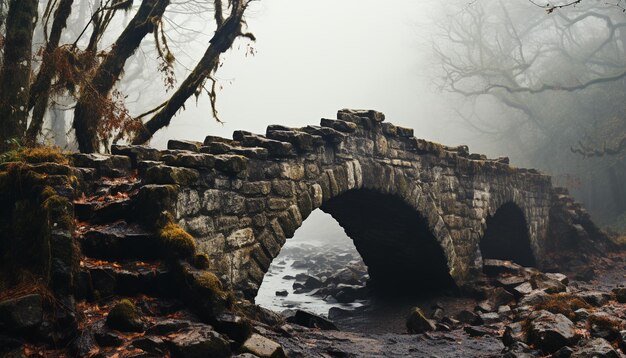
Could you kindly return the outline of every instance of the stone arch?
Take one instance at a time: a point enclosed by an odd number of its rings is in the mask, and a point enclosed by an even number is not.
[[[527,218],[523,210],[517,204],[512,201],[508,201],[502,205],[491,215],[486,218],[486,227],[483,235],[479,243],[481,254],[483,259],[500,259],[512,261],[524,266],[532,266],[536,265],[536,257],[534,252]]]
[[[352,240],[368,268],[373,285],[384,290],[397,290],[418,292],[427,289],[452,287],[455,283],[450,273],[447,257],[431,229],[426,217],[396,195],[383,193],[370,189],[351,189],[324,202],[320,209],[329,214],[343,227],[346,233]]]

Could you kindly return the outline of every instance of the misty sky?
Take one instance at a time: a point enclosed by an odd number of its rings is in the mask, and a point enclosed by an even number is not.
[[[242,129],[264,134],[267,124],[281,124],[295,127],[318,123],[321,117],[334,118],[339,108],[363,108],[380,110],[386,114],[388,120],[396,124],[414,128],[416,136],[449,144],[472,143],[471,132],[454,121],[444,94],[438,92],[432,82],[432,71],[436,69],[431,58],[431,38],[434,27],[432,19],[441,17],[442,3],[438,1],[394,0],[391,5],[375,0],[326,0],[316,1],[292,0],[261,0],[251,7],[247,17],[249,29],[258,39],[254,46],[257,55],[246,56],[246,40],[239,41],[237,49],[225,55],[225,65],[217,72],[224,89],[219,93],[218,108],[225,124],[219,124],[211,119],[207,96],[202,96],[197,105],[192,98],[187,103],[186,111],[174,118],[170,127],[157,133],[151,144],[162,148],[169,138],[201,140],[208,134],[231,137],[233,130]],[[197,51],[204,51],[200,43]],[[481,150],[474,145],[471,149]]]

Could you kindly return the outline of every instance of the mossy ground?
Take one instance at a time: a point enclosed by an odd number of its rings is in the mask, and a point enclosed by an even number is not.
[[[68,157],[57,147],[39,146],[34,147],[22,147],[3,153],[0,157],[0,163],[13,162],[20,162],[33,164],[49,162],[67,165],[69,161]]]

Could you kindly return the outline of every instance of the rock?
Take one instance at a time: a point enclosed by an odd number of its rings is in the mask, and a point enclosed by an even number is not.
[[[359,285],[359,278],[352,269],[344,268],[339,270],[335,273],[330,276],[326,281],[330,283],[341,284],[341,283],[351,285]]]
[[[146,334],[157,335],[165,335],[187,328],[191,325],[191,322],[185,320],[173,319],[165,319],[167,320],[160,321],[156,323],[152,326],[146,330]]]
[[[527,279],[523,276],[505,276],[503,277],[499,277],[495,280],[495,284],[508,290],[510,290],[519,285],[525,282],[527,282]]]
[[[478,315],[483,324],[491,325],[492,324],[497,323],[501,321],[501,319],[498,313],[494,312],[485,313],[479,312]]]
[[[7,300],[0,302],[0,327],[4,327],[14,331],[21,331],[31,329],[41,324],[43,317],[43,300],[41,295],[37,294],[30,294],[27,295]]]
[[[190,151],[197,152],[202,144],[202,143],[194,141],[180,140],[169,140],[167,144],[167,149],[172,150],[185,150]]]
[[[286,357],[286,356],[281,345],[269,339],[258,334],[254,334],[246,340],[242,347],[243,351],[253,354],[258,357],[263,358],[282,358]]]
[[[493,311],[493,308],[489,302],[485,301],[480,301],[474,308],[474,312],[482,312],[484,313]]]
[[[497,287],[490,291],[488,295],[488,300],[492,307],[497,307],[501,305],[508,304],[516,298],[509,292],[501,287]]]
[[[437,321],[440,321],[444,316],[444,310],[438,307],[434,309],[431,315],[431,318]]]
[[[150,167],[146,172],[146,182],[154,184],[167,184],[190,185],[196,182],[199,178],[199,172],[193,169],[181,167],[174,167],[163,165]]]
[[[590,281],[594,278],[596,274],[593,268],[589,266],[588,266],[577,272],[574,278],[577,280],[586,282]]]
[[[574,311],[576,321],[583,321],[587,319],[590,315],[589,311],[584,308],[581,308]]]
[[[123,342],[123,338],[119,334],[114,331],[110,331],[104,326],[104,322],[100,321],[94,325],[92,329],[93,333],[93,336],[98,344],[103,347],[115,347],[120,346]]]
[[[585,301],[591,305],[596,307],[600,307],[604,305],[608,302],[610,298],[610,294],[604,292],[596,291],[583,291],[585,292],[580,292],[576,294],[577,296]]]
[[[131,342],[132,346],[140,349],[146,352],[159,356],[165,356],[165,354],[167,347],[165,343],[162,338],[151,336],[140,337],[135,339]]]
[[[575,343],[579,338],[576,333],[574,323],[562,314],[554,314],[543,310],[536,313],[535,318],[531,320],[529,331],[529,343],[533,344],[538,348],[547,353],[552,353],[565,346]]]
[[[533,291],[533,288],[530,282],[526,282],[514,287],[512,290],[512,292],[515,296],[519,298],[525,296],[529,294]]]
[[[289,292],[286,290],[278,290],[280,291],[276,291],[275,294],[277,296],[285,297],[288,296]]]
[[[569,284],[569,280],[567,276],[561,273],[545,273],[544,275],[547,277],[551,279],[556,280],[564,284],[564,285],[568,285]]]
[[[454,328],[461,324],[461,322],[453,318],[447,317],[443,317],[440,322],[452,328]]]
[[[618,339],[620,335],[620,330],[626,328],[626,323],[622,319],[610,315],[604,312],[595,312],[588,317],[589,331],[592,337],[597,337],[606,339],[610,341]]]
[[[569,358],[574,352],[575,351],[571,348],[567,346],[563,347],[554,353],[552,354],[551,358]]]
[[[221,333],[227,335],[231,339],[240,344],[244,342],[252,333],[252,326],[248,320],[234,314],[225,312],[219,315],[215,318],[215,328]]]
[[[463,310],[457,314],[456,319],[460,322],[464,324],[468,324],[472,325],[476,324],[480,324],[480,318],[476,314],[472,312],[467,310]]]
[[[522,322],[516,322],[506,325],[502,338],[503,343],[505,346],[509,346],[516,342],[523,342],[527,341],[527,333],[525,327]]]
[[[168,336],[173,357],[190,358],[196,358],[213,357],[217,358],[226,357],[230,357],[230,348],[228,342],[223,338],[208,325],[200,324],[196,324],[173,335]]]
[[[537,356],[530,353],[532,352],[528,345],[522,342],[517,342],[517,341],[505,349],[505,354],[501,358],[531,358]]]
[[[556,279],[552,279],[545,275],[541,274],[536,274],[531,278],[530,283],[534,289],[542,290],[547,293],[552,294],[564,292],[568,289],[563,283]]]
[[[406,324],[407,330],[409,334],[416,334],[423,333],[436,330],[435,323],[431,320],[427,319],[423,312],[418,307],[414,307],[411,311],[407,319]]]
[[[304,282],[303,284],[305,288],[310,290],[322,287],[323,283],[322,282],[318,277],[314,276],[308,276]]]
[[[334,296],[336,300],[340,303],[352,303],[357,299],[361,297],[361,291],[362,287],[360,286],[349,285],[343,284],[338,284],[337,287],[337,292]]]
[[[465,332],[472,337],[480,337],[493,334],[493,331],[490,330],[483,327],[471,326],[467,326],[463,328]]]
[[[529,294],[522,298],[519,303],[520,306],[535,306],[545,301],[549,295],[545,292],[541,290],[534,290]]]
[[[296,310],[294,315],[287,318],[287,322],[297,324],[305,327],[314,328],[318,328],[324,330],[338,330],[334,323],[327,319],[317,315],[301,310]]]
[[[623,352],[626,352],[626,330],[622,330],[621,332],[620,330],[620,336],[618,340],[619,347],[620,347]]]
[[[87,331],[78,332],[77,338],[71,342],[70,350],[74,356],[79,357],[86,357],[90,356],[97,347],[96,342],[91,332]]]
[[[599,358],[619,358],[620,356],[613,348],[608,341],[602,338],[597,338],[587,342],[581,347],[576,350],[570,357],[573,358],[586,358],[590,357]]]
[[[502,273],[517,274],[521,272],[523,267],[510,261],[493,259],[484,259],[483,262],[483,272],[489,276],[496,276]]]
[[[614,288],[612,291],[614,295],[617,302],[622,303],[626,303],[626,287],[622,287],[618,288]]]
[[[329,310],[328,315],[329,319],[333,320],[337,318],[347,317],[352,315],[354,311],[344,309],[337,307],[331,307]]]
[[[136,306],[129,300],[123,299],[115,305],[107,315],[106,324],[110,328],[125,332],[140,332],[144,331],[144,324],[140,317],[140,313]]]

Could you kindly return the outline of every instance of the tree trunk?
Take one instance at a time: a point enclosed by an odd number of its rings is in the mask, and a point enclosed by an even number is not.
[[[11,147],[10,143],[11,139],[21,140],[26,129],[28,114],[28,107],[31,67],[32,38],[38,12],[38,0],[10,0],[6,26],[6,36],[3,60],[3,66],[0,72],[0,151],[4,151]]]
[[[73,126],[75,130],[80,152],[96,152],[99,148],[98,127],[102,118],[102,109],[100,103],[107,98],[115,83],[119,78],[127,59],[135,52],[144,37],[154,29],[154,21],[160,19],[170,2],[169,0],[143,0],[137,13],[113,45],[111,50],[97,69],[89,84],[81,88],[81,93],[75,108]]]
[[[193,95],[203,82],[218,67],[220,54],[230,48],[237,37],[241,35],[241,24],[245,7],[243,2],[234,2],[232,11],[230,15],[217,30],[202,58],[196,66],[173,95],[169,99],[161,109],[149,120],[143,125],[142,130],[138,131],[132,141],[133,144],[143,144],[151,139],[154,134],[159,130],[169,125],[173,116],[182,108],[187,99]]]
[[[55,145],[61,148],[66,148],[68,143],[67,136],[67,132],[65,120],[65,111],[54,106],[51,111],[52,130],[54,137]]]
[[[29,106],[29,110],[34,107],[32,119],[26,134],[26,139],[27,143],[34,143],[41,132],[45,113],[48,106],[52,81],[54,74],[54,69],[51,62],[53,53],[59,44],[62,32],[66,26],[68,17],[69,18],[74,0],[61,0],[54,15],[54,19],[49,38],[44,51],[40,70],[30,91]]]

